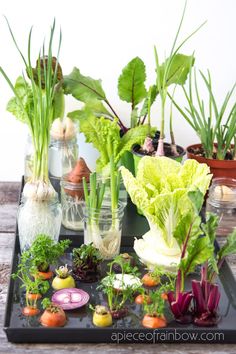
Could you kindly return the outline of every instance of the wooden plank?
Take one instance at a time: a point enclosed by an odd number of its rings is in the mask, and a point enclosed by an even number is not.
[[[13,248],[15,235],[13,233],[9,234],[4,233],[0,233],[0,267],[5,265],[9,265],[11,264]]]
[[[0,204],[13,203],[17,203],[19,198],[20,186],[21,185],[20,182],[0,182]]]
[[[17,211],[17,204],[15,203],[6,203],[8,204],[0,205],[0,232],[5,233],[11,232],[15,232],[16,219]]]

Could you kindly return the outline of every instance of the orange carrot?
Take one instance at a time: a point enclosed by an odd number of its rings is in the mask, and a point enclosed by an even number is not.
[[[40,319],[40,322],[43,326],[48,327],[61,327],[65,325],[66,321],[66,316],[64,310],[60,307],[58,305],[57,310],[58,311],[54,312],[50,311],[50,309],[46,309],[43,313]]]
[[[27,306],[23,308],[22,311],[23,315],[28,317],[33,316],[35,316],[39,314],[39,309],[35,307],[31,306]]]
[[[146,328],[152,328],[150,329],[158,328],[162,328],[167,326],[167,322],[164,316],[152,316],[148,314],[146,314],[143,319],[142,321],[142,325]]]
[[[160,281],[160,279],[161,278],[152,276],[152,273],[147,273],[143,276],[142,281],[142,282],[145,286],[150,287],[152,287],[158,285]]]
[[[145,303],[150,304],[151,304],[151,300],[150,296],[146,295],[139,294],[135,299],[135,303],[137,304],[141,304],[140,305]]]
[[[54,272],[50,271],[45,272],[39,271],[34,275],[35,278],[39,278],[43,280],[48,280],[52,278],[53,277],[53,273]]]
[[[42,298],[42,295],[38,293],[34,294],[35,293],[26,293],[26,298],[31,301],[36,301]]]

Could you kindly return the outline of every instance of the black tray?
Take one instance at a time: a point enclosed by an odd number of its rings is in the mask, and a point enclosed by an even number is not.
[[[113,327],[101,328],[95,327],[92,323],[92,314],[88,307],[88,305],[80,309],[72,311],[67,311],[68,322],[66,326],[62,328],[45,328],[39,325],[38,318],[33,318],[27,319],[21,315],[22,290],[18,281],[10,280],[6,309],[4,327],[8,340],[17,343],[68,343],[91,342],[124,343],[149,343],[166,342],[226,343],[236,343],[236,281],[228,264],[224,261],[218,281],[221,290],[220,313],[222,318],[217,326],[209,328],[177,324],[168,312],[168,326],[163,329],[149,330],[142,327],[141,322],[142,315],[139,306],[134,304],[130,305],[130,310],[129,315],[125,318],[114,322]],[[121,251],[125,251],[132,252],[134,237],[140,238],[148,229],[148,225],[145,218],[137,214],[135,206],[129,201],[125,211],[122,235]],[[91,303],[96,304],[103,302],[105,298],[102,293],[96,290],[97,283],[90,284],[80,283],[76,285],[90,294]],[[83,244],[83,233],[79,233],[73,232],[62,227],[60,239],[69,238],[72,242],[72,248]],[[12,265],[12,274],[16,270],[19,257],[19,239],[17,233],[16,234]],[[71,264],[71,252],[67,253],[62,261],[64,263]]]

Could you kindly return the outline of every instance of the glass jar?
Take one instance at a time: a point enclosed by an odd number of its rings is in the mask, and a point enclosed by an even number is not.
[[[124,207],[123,203],[118,202],[118,208],[112,212],[111,208],[111,204],[106,204],[104,203],[100,209],[84,208],[84,243],[87,244],[93,243],[96,248],[98,248],[103,258],[107,260],[110,260],[120,253],[121,238],[122,228],[122,224],[124,212]]]
[[[83,214],[84,200],[83,183],[74,183],[66,181],[66,176],[63,176],[61,183],[61,194],[62,216],[62,223],[65,228],[78,231],[83,230],[84,223],[83,222]]]
[[[70,172],[75,166],[78,159],[78,149],[77,138],[73,137],[72,139],[57,139],[51,138],[49,149],[49,175],[53,177],[60,178],[64,175]]]
[[[30,135],[28,133],[25,147],[24,170],[24,175],[25,181],[29,180],[32,175],[33,171],[33,166],[34,152],[34,148],[32,143],[32,139]]]
[[[105,190],[104,197],[103,199],[105,203],[108,203],[110,200],[111,202],[111,195],[110,188],[111,178],[109,177],[104,177],[100,174],[98,174],[98,183],[104,183],[105,185]],[[122,177],[120,177],[119,193],[118,198],[119,202],[123,203],[124,207],[127,205],[128,194],[122,180]]]
[[[18,211],[18,228],[20,245],[21,251],[29,248],[32,244],[37,235],[41,234],[45,234],[49,236],[56,242],[58,241],[60,233],[61,222],[62,216],[61,206],[58,200],[57,196],[49,200],[45,200],[41,201],[23,197],[20,205]]]
[[[209,190],[209,193],[206,204],[206,211],[214,213],[219,216],[219,223],[217,231],[217,235],[222,236],[226,236],[233,231],[236,227],[236,179],[226,178],[214,178],[211,186]]]

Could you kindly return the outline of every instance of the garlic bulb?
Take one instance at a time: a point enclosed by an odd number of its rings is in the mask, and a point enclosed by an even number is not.
[[[76,136],[76,128],[75,124],[70,118],[66,117],[63,121],[59,118],[55,119],[52,125],[50,133],[52,138],[56,140],[69,140]]]

